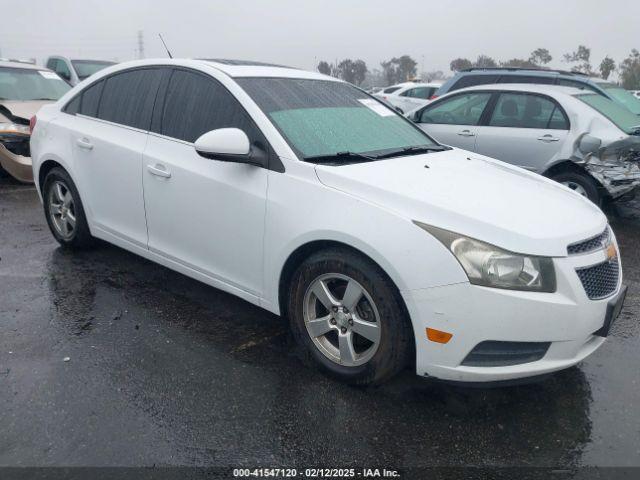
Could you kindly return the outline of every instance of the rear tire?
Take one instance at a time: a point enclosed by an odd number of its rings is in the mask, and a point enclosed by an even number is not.
[[[600,185],[588,174],[576,171],[565,171],[552,175],[550,178],[568,187],[587,198],[597,205],[601,206],[603,198]]]
[[[95,241],[91,234],[86,218],[80,196],[74,183],[68,173],[60,167],[55,167],[47,174],[43,183],[43,202],[46,220],[54,237],[63,248],[80,249],[88,248],[94,245]]]
[[[394,376],[407,366],[414,351],[413,329],[398,291],[381,269],[370,260],[348,249],[332,248],[313,254],[302,263],[293,275],[288,306],[289,320],[295,339],[302,348],[304,354],[326,373],[346,383],[358,385],[380,384]]]

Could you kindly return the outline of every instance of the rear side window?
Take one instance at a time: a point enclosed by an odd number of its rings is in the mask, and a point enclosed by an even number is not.
[[[266,141],[253,122],[233,95],[222,85],[210,77],[185,70],[174,70],[168,85],[160,123],[159,132],[163,135],[192,143],[203,134],[214,129],[225,128],[240,128],[246,133],[252,142],[258,141],[262,143],[261,148],[266,148]]]
[[[138,69],[116,74],[106,79],[99,105],[98,118],[112,122],[145,130],[149,128],[154,103],[161,76],[161,69]]]
[[[431,87],[418,87],[408,90],[400,95],[403,96],[414,98],[427,99],[431,97],[435,90],[435,88]]]
[[[459,94],[447,99],[431,105],[421,112],[419,123],[441,124],[462,125],[478,125],[483,112],[488,102],[491,97],[491,93],[481,92],[475,93]]]
[[[535,95],[515,93],[502,93],[497,102],[488,126],[519,128],[532,128],[545,129],[549,128],[562,129],[569,128],[563,114],[552,100],[539,96]]]
[[[394,92],[400,89],[402,87],[391,87],[384,89],[382,92],[386,94],[389,94]]]
[[[468,87],[479,85],[492,84],[497,82],[499,78],[499,75],[488,74],[484,75],[474,75],[472,74],[463,76],[456,82],[452,86],[449,91],[452,91]]]
[[[81,99],[79,111],[80,114],[92,117],[96,117],[97,116],[100,99],[105,81],[100,81],[84,90],[81,95]]]

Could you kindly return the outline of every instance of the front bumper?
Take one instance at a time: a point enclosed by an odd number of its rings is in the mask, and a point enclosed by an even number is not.
[[[537,376],[571,367],[590,355],[604,343],[605,338],[596,334],[603,327],[610,302],[619,296],[622,288],[621,272],[615,293],[601,300],[589,300],[575,269],[607,260],[605,250],[592,253],[554,259],[558,285],[555,293],[524,292],[483,287],[466,283],[402,292],[412,319],[416,338],[416,368],[419,375],[457,382],[497,382]],[[467,356],[480,342],[550,342],[549,348],[540,360],[505,366],[466,366],[461,364]],[[425,333],[426,327],[452,333],[452,339],[445,344],[428,341]]]
[[[8,172],[11,176],[24,183],[33,183],[33,174],[31,157],[17,155],[11,152],[0,143],[0,164],[4,170]]]

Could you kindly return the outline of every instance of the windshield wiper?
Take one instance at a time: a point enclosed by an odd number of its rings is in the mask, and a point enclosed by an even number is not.
[[[450,148],[442,145],[432,145],[430,146],[417,146],[407,147],[384,154],[377,156],[376,159],[381,159],[407,155],[413,155],[423,153],[439,152],[443,151],[450,150]]]
[[[305,161],[314,163],[325,164],[336,163],[336,161],[346,160],[346,161],[358,159],[356,160],[361,161],[374,161],[381,157],[375,156],[371,156],[359,153],[348,151],[344,151],[333,154],[305,157]]]

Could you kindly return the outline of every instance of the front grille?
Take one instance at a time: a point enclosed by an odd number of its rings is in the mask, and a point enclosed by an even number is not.
[[[610,239],[610,232],[608,227],[604,232],[597,236],[583,241],[572,244],[567,247],[567,251],[569,255],[573,255],[586,253],[601,249],[605,247],[609,243]]]
[[[550,346],[550,342],[518,342],[496,341],[484,341],[475,346],[473,350],[466,356],[462,363],[465,366],[488,367],[494,367],[515,365],[537,361],[543,358]]]
[[[581,268],[576,270],[587,295],[590,300],[597,300],[605,298],[615,293],[619,281],[620,269],[618,258],[613,259],[590,267]]]

